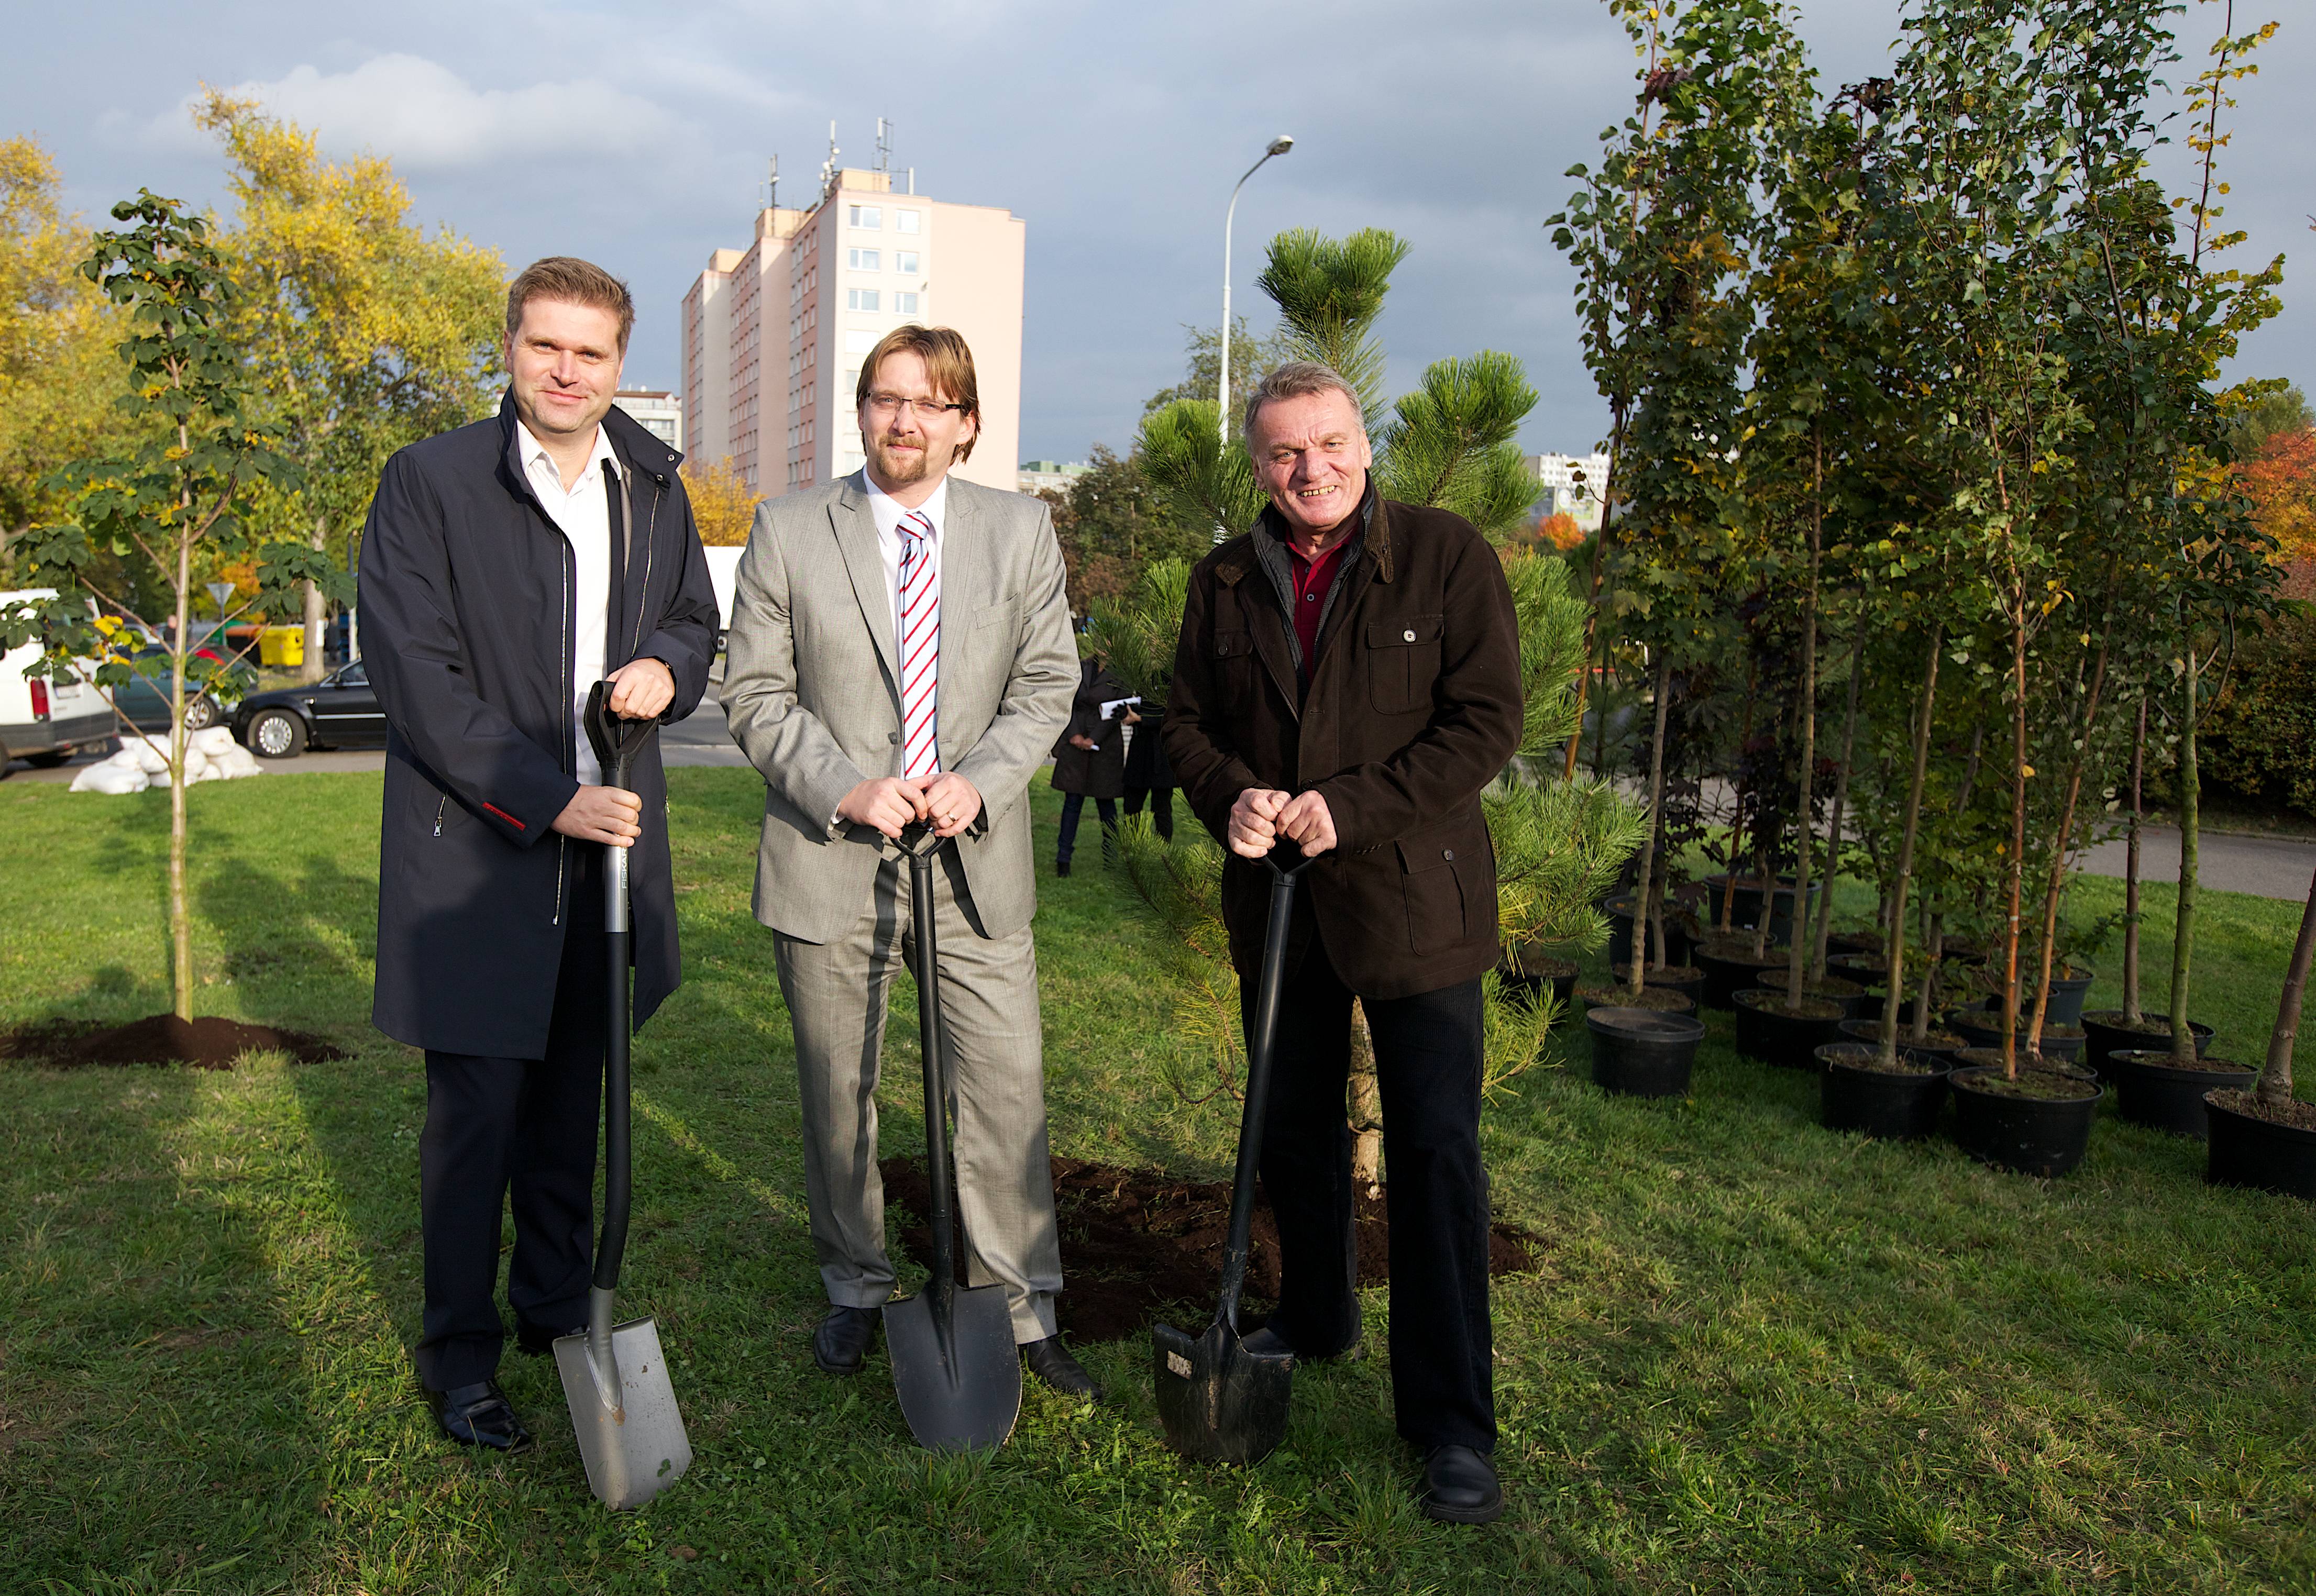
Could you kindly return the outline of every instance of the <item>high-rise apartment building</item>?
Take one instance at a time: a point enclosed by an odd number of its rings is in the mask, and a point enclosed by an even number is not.
[[[895,189],[890,172],[841,168],[831,173],[818,203],[806,209],[768,208],[757,213],[754,239],[745,250],[717,249],[683,302],[681,400],[694,459],[729,458],[753,488],[769,497],[835,480],[863,464],[854,395],[861,359],[885,333],[905,323],[949,326],[962,334],[974,352],[983,422],[971,460],[954,472],[964,479],[1011,491],[1016,488],[1026,226],[1006,209],[946,202]]]
[[[1602,511],[1601,496],[1607,487],[1609,462],[1607,453],[1597,451],[1586,457],[1550,454],[1526,457],[1528,467],[1543,489],[1531,511],[1540,517],[1563,512],[1570,514],[1580,528],[1588,532],[1599,529]]]

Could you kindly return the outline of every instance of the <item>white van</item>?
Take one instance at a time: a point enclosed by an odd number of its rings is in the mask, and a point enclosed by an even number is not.
[[[102,694],[85,680],[71,679],[61,683],[26,678],[23,671],[41,656],[38,643],[31,643],[0,655],[0,770],[13,758],[22,758],[37,767],[60,766],[80,749],[105,744],[114,734],[114,714]],[[10,609],[24,601],[58,598],[55,589],[0,591],[0,610]]]

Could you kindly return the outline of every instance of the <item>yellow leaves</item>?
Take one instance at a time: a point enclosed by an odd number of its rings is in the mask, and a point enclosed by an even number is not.
[[[2019,773],[2024,778],[2033,779],[2037,774],[2035,767],[2030,764],[2022,764],[2019,768]]]
[[[737,547],[745,545],[756,510],[765,496],[750,487],[744,475],[728,457],[704,466],[688,461],[681,470],[703,545]]]

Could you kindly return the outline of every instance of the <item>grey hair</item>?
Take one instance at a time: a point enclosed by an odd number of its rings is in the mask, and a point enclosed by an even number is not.
[[[1340,372],[1321,361],[1296,360],[1284,363],[1263,377],[1249,395],[1244,410],[1242,430],[1243,441],[1252,454],[1253,430],[1260,409],[1269,403],[1332,392],[1342,395],[1351,406],[1363,433],[1365,430],[1364,410],[1358,394]]]

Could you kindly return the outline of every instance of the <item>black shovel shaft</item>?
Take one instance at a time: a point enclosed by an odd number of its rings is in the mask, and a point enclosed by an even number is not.
[[[932,1252],[931,1276],[928,1290],[937,1317],[944,1316],[955,1279],[946,1095],[942,1066],[942,1032],[939,998],[932,850],[913,851],[910,857],[915,980],[918,989],[927,1152],[927,1170],[931,1189],[929,1222]]]
[[[1266,1104],[1280,1004],[1287,943],[1298,871],[1278,871],[1275,867],[1252,1034],[1228,1234],[1216,1320],[1236,1329],[1238,1308],[1249,1260],[1252,1219]]]
[[[605,1206],[596,1249],[592,1283],[604,1291],[615,1290],[620,1274],[631,1210],[630,1077],[631,947],[628,876],[632,850],[607,845],[603,850],[608,1012],[604,1086]],[[598,683],[591,689],[586,715],[589,735],[609,786],[630,791],[633,761],[656,728],[656,722],[626,722],[607,708],[607,683]]]

